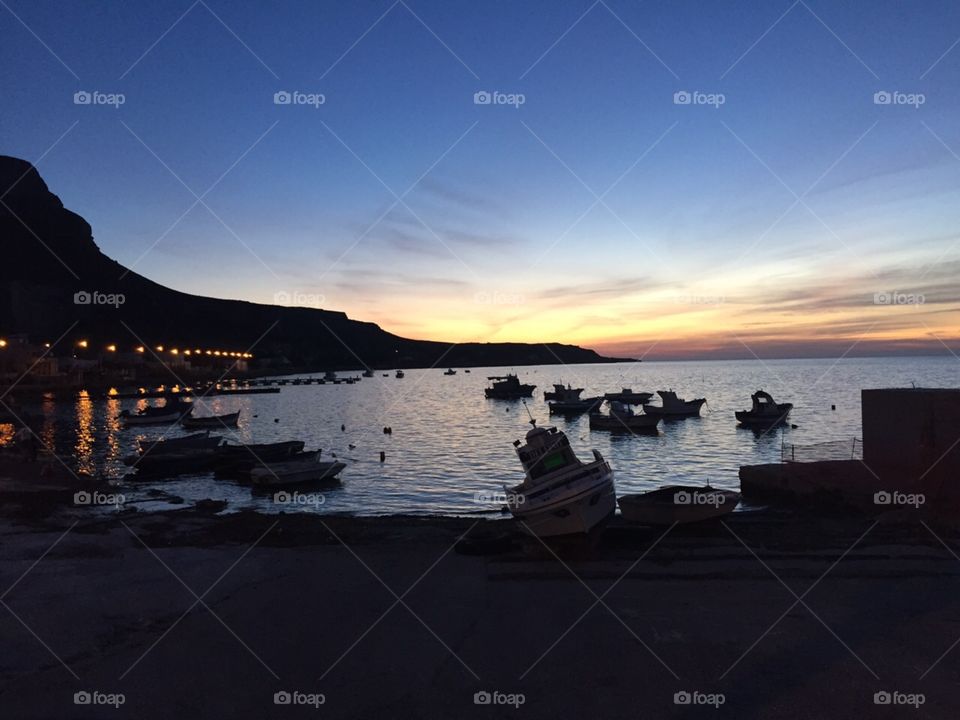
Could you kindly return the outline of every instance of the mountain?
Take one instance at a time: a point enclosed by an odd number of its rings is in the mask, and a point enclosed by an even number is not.
[[[253,352],[258,358],[284,357],[297,366],[332,367],[384,366],[423,367],[437,365],[488,366],[564,363],[615,362],[588,349],[563,344],[479,343],[456,344],[408,339],[388,333],[375,324],[349,319],[345,313],[319,309],[284,307],[190,295],[160,285],[130,270],[103,254],[94,241],[91,227],[81,216],[65,208],[28,161],[0,155],[0,240],[4,261],[0,266],[0,334],[26,333],[35,342],[53,342],[62,337],[63,349],[83,337],[96,347],[115,342],[118,348],[162,344]],[[82,303],[90,297],[76,294],[97,292],[104,296],[123,295],[123,304]]]

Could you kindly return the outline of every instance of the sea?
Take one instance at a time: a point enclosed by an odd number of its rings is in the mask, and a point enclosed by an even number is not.
[[[48,399],[25,407],[31,414],[44,417],[41,439],[75,472],[106,475],[122,502],[105,511],[129,506],[147,510],[183,507],[204,499],[226,500],[228,512],[252,508],[262,512],[446,515],[495,515],[502,510],[502,488],[522,481],[522,470],[512,444],[529,430],[531,416],[540,425],[554,425],[567,434],[576,453],[586,461],[596,448],[613,466],[618,495],[649,490],[665,484],[707,484],[737,490],[740,465],[779,462],[784,452],[830,447],[832,456],[856,453],[861,432],[860,391],[865,388],[902,387],[957,387],[960,359],[935,357],[693,361],[475,368],[445,375],[446,368],[410,369],[399,380],[391,369],[353,384],[285,385],[278,394],[213,397],[199,401],[195,416],[240,412],[239,428],[217,432],[231,443],[267,443],[295,439],[347,464],[339,486],[284,496],[254,491],[246,485],[205,474],[160,481],[132,480],[123,459],[136,453],[137,441],[187,435],[179,426],[124,428],[118,417],[121,411],[162,404],[163,400],[120,400],[83,396],[70,401]],[[682,399],[707,398],[699,417],[661,423],[657,435],[636,435],[590,430],[587,415],[571,418],[550,415],[543,394],[558,382],[584,388],[584,398],[630,387],[636,391],[675,390]],[[751,394],[760,388],[794,407],[787,425],[766,433],[737,426],[733,412],[751,407]],[[515,371],[523,382],[538,386],[526,402],[485,399],[486,378]]]

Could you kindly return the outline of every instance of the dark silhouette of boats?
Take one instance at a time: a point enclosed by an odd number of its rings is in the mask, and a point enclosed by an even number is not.
[[[611,402],[620,402],[625,404],[634,405],[646,404],[652,398],[653,394],[646,392],[633,392],[631,388],[622,388],[620,392],[608,393],[604,394],[604,399]]]
[[[598,412],[591,413],[589,417],[589,429],[606,430],[614,432],[656,433],[660,417],[643,413],[637,414],[630,405],[615,401],[610,403],[609,415]]]
[[[194,417],[191,415],[184,416],[180,421],[182,426],[189,429],[202,428],[237,427],[240,413],[240,411],[230,414],[199,417]]]
[[[752,403],[751,411],[735,411],[735,417],[740,424],[751,427],[771,427],[784,423],[793,407],[792,403],[776,403],[770,394],[761,389],[751,395]]]
[[[657,393],[662,397],[662,405],[645,404],[644,408],[645,414],[659,416],[665,419],[690,417],[699,415],[702,406],[706,401],[705,397],[687,401],[678,397],[673,390],[665,391],[661,390]]]
[[[521,384],[516,374],[509,374],[504,376],[491,376],[486,379],[492,382],[492,386],[485,389],[485,397],[493,399],[517,399],[525,397],[531,397],[536,386],[527,384]]]
[[[653,525],[664,525],[683,524],[719,518],[732,512],[740,501],[740,494],[734,491],[713,489],[709,486],[689,486],[676,485],[662,487],[646,493],[624,495],[617,499],[624,519],[631,522]]]
[[[544,401],[576,400],[583,391],[583,388],[573,388],[569,385],[558,384],[554,383],[552,391],[544,391]]]

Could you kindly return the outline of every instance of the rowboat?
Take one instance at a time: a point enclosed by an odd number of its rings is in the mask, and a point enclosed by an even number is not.
[[[709,486],[689,486],[675,485],[659,488],[651,492],[621,496],[618,501],[623,517],[627,521],[651,525],[662,525],[683,524],[719,518],[732,512],[740,501],[740,494],[734,491],[714,489]]]
[[[234,445],[224,444],[219,449],[219,454],[215,467],[215,474],[220,477],[242,477],[248,474],[252,468],[264,463],[279,462],[303,451],[304,441],[286,441],[269,444]]]
[[[315,451],[293,456],[289,460],[262,465],[251,470],[250,477],[253,484],[262,487],[281,487],[295,485],[313,484],[338,480],[337,476],[347,465],[337,461],[320,461],[320,451]]]
[[[204,448],[217,448],[224,440],[219,436],[210,436],[209,431],[177,438],[167,438],[156,440],[138,439],[138,450],[141,455],[148,452],[154,454]]]
[[[121,412],[119,417],[125,426],[164,424],[174,423],[193,412],[192,404],[178,403],[180,404],[167,405],[158,408],[148,407],[137,413],[130,413],[129,409]]]
[[[181,424],[186,428],[232,427],[237,427],[240,411],[234,413],[216,416],[194,417],[189,415],[185,416],[181,419]]]

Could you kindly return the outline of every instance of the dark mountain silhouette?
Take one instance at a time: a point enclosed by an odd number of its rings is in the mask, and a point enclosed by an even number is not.
[[[142,344],[175,343],[181,347],[222,348],[240,351],[251,349],[259,357],[285,357],[297,366],[351,366],[512,365],[614,361],[585,348],[561,344],[478,343],[460,344],[405,339],[387,332],[375,324],[348,319],[345,313],[318,309],[283,307],[189,295],[160,285],[130,270],[104,255],[94,241],[91,227],[82,217],[64,207],[28,161],[0,155],[0,241],[3,245],[0,267],[0,334],[25,333],[35,342],[52,342],[64,335],[64,346],[80,338],[127,347]],[[121,305],[75,304],[75,293],[81,292],[122,293],[126,301]]]

